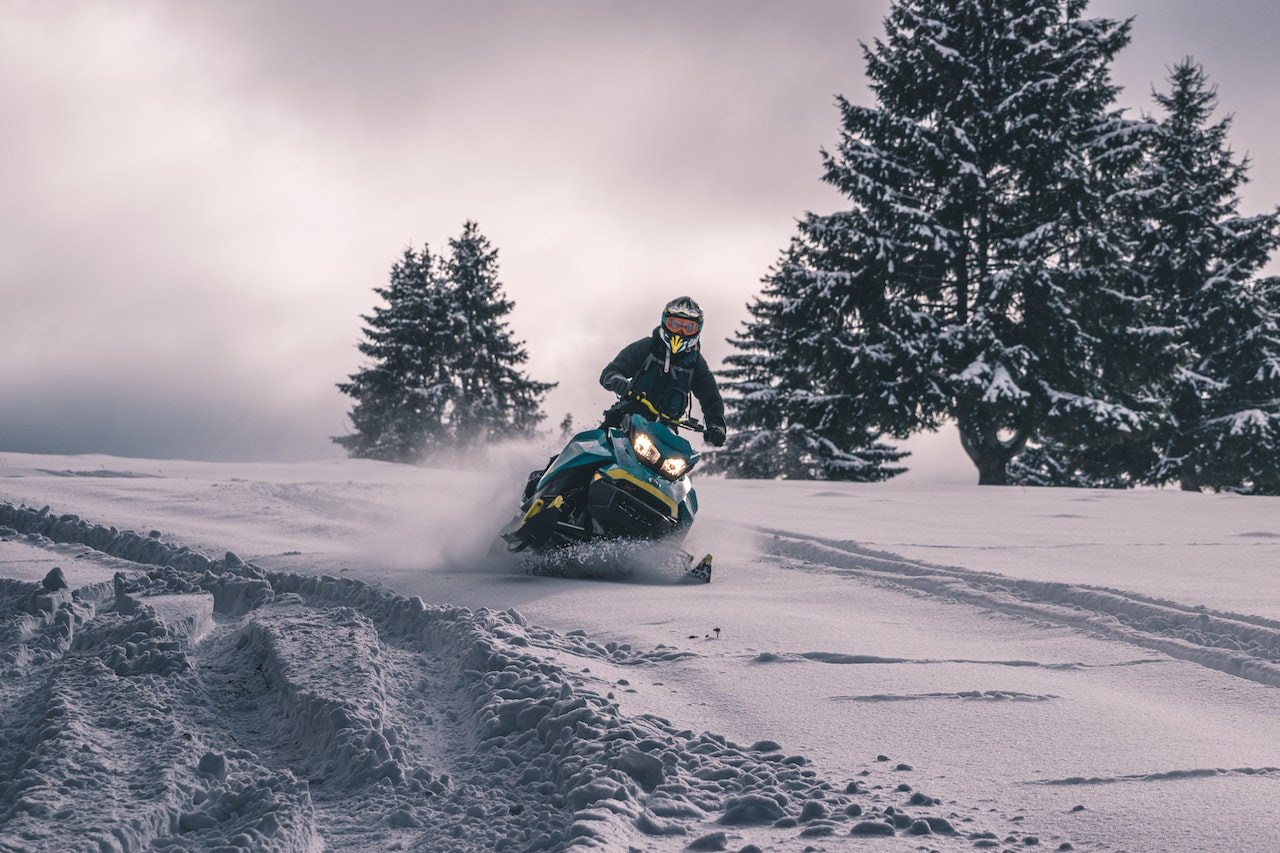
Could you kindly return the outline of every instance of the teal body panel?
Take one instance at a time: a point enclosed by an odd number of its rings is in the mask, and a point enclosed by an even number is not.
[[[539,489],[563,471],[576,468],[617,469],[658,489],[678,506],[676,517],[682,527],[690,526],[697,511],[696,493],[687,474],[674,481],[660,476],[641,462],[635,454],[627,431],[622,429],[595,429],[576,433],[539,481]],[[690,471],[701,456],[686,440],[661,423],[651,422],[639,415],[630,415],[629,427],[642,430],[651,436],[663,456],[680,455],[687,459]]]
[[[545,484],[554,474],[570,468],[599,465],[614,458],[614,453],[606,431],[601,429],[596,429],[577,433],[569,442],[543,476],[539,482],[539,487]]]

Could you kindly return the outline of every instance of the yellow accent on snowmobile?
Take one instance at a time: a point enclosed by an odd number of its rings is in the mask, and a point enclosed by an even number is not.
[[[525,514],[521,520],[520,527],[521,527],[545,509],[554,508],[560,508],[563,504],[563,496],[556,496],[553,500],[548,503],[542,498],[536,499]]]
[[[678,512],[678,505],[674,500],[652,484],[640,479],[620,468],[610,468],[596,473],[596,477],[605,476],[615,480],[625,480],[641,488],[660,500],[667,506],[671,515],[676,516]]]

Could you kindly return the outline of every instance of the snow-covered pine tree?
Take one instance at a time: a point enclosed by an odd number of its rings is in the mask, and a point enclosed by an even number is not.
[[[555,384],[532,381],[517,368],[529,359],[522,342],[514,341],[505,318],[515,306],[504,294],[498,278],[497,251],[479,231],[477,224],[468,220],[460,237],[449,241],[450,255],[444,265],[451,301],[447,314],[452,332],[447,360],[450,376],[457,389],[450,425],[455,446],[483,443],[495,437],[511,437],[533,429],[545,418],[541,401]]]
[[[1171,69],[1168,92],[1154,94],[1165,115],[1159,120],[1147,179],[1148,231],[1137,257],[1153,299],[1160,305],[1166,325],[1178,331],[1178,363],[1161,390],[1168,412],[1155,443],[1160,455],[1149,477],[1155,483],[1177,481],[1185,491],[1204,488],[1256,490],[1260,484],[1280,482],[1280,339],[1277,335],[1275,280],[1254,280],[1280,241],[1278,212],[1246,217],[1239,215],[1239,190],[1247,180],[1248,158],[1236,160],[1226,141],[1232,118],[1211,121],[1217,106],[1216,92],[1201,67],[1188,57]]]
[[[1244,404],[1232,419],[1232,429],[1221,431],[1217,460],[1235,460],[1244,478],[1239,488],[1251,494],[1280,496],[1280,276],[1271,276],[1258,281],[1253,288],[1263,307],[1263,315],[1260,321],[1247,335],[1250,357],[1242,361],[1246,368],[1237,373],[1238,379],[1233,388],[1234,398]]]
[[[880,441],[880,434],[866,425],[873,420],[864,413],[865,396],[842,392],[840,378],[822,370],[824,349],[845,333],[835,312],[826,307],[794,298],[814,286],[812,267],[798,259],[807,249],[798,239],[764,283],[763,295],[747,307],[753,319],[728,343],[740,351],[727,357],[722,373],[730,431],[726,447],[713,455],[707,470],[726,472],[730,477],[849,480],[866,482],[887,479],[905,470],[893,465],[908,454]]]
[[[790,376],[785,361],[775,356],[773,350],[782,336],[769,332],[780,327],[772,317],[778,312],[776,304],[760,299],[746,306],[754,320],[745,324],[745,329],[727,341],[742,352],[725,357],[725,366],[720,372],[720,387],[725,396],[728,436],[724,447],[708,456],[703,468],[709,472],[724,472],[730,477],[769,479],[780,477],[794,478],[798,469],[788,463],[783,406],[794,377]]]
[[[894,434],[954,419],[983,484],[1007,483],[1007,464],[1034,436],[1093,436],[1145,429],[1149,415],[1133,405],[1122,375],[1109,370],[1109,351],[1098,344],[1118,335],[1116,322],[1136,310],[1118,281],[1127,245],[1121,211],[1140,148],[1141,127],[1112,108],[1118,90],[1109,79],[1108,63],[1128,41],[1129,23],[1083,18],[1085,0],[895,0],[886,21],[886,37],[863,49],[876,109],[839,101],[843,131],[835,153],[824,152],[825,179],[851,200],[851,209],[824,216],[810,215],[800,223],[800,262],[808,266],[810,284],[793,297],[802,304],[831,304],[838,313],[829,324],[849,333],[822,348],[816,360],[798,352],[796,370],[837,377],[842,397],[861,395],[873,420],[860,425]]]
[[[1200,437],[1198,483],[1201,487],[1265,495],[1280,495],[1280,279],[1272,278],[1248,287],[1249,292],[1228,310],[1235,315],[1232,325],[1245,330],[1235,342],[1229,342],[1207,366],[1219,371],[1227,379],[1210,395],[1203,410],[1207,416]]]
[[[1105,443],[1093,446],[1069,446],[1059,442],[1029,443],[1025,450],[1009,463],[1008,472],[1010,483],[1026,486],[1039,486],[1124,489],[1137,485],[1143,481],[1133,471],[1139,469],[1144,461],[1154,459],[1154,452],[1150,444],[1142,437],[1128,442],[1114,435]]]
[[[515,367],[528,359],[522,345],[512,340],[504,318],[515,305],[504,297],[497,276],[497,254],[473,222],[467,222],[460,238],[450,240],[450,257],[433,256],[425,246],[419,254],[410,248],[392,268],[390,287],[374,289],[387,303],[363,318],[367,325],[359,349],[371,363],[337,388],[357,401],[350,414],[354,433],[333,438],[353,456],[406,463],[536,426],[544,418],[540,400],[554,384],[530,381]]]
[[[370,364],[349,377],[350,381],[337,384],[340,391],[356,400],[349,415],[354,432],[332,438],[353,457],[411,463],[419,460],[425,451],[440,445],[447,432],[442,428],[453,399],[453,389],[443,375],[441,353],[446,353],[450,330],[442,321],[445,286],[439,276],[439,262],[425,245],[420,253],[406,247],[403,257],[392,266],[389,286],[374,290],[387,304],[374,307],[372,315],[361,315],[366,324],[358,348]]]

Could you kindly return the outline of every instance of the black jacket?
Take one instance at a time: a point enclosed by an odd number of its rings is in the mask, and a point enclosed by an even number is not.
[[[689,409],[690,393],[698,399],[706,426],[725,430],[724,405],[716,380],[700,351],[696,349],[667,357],[667,347],[656,328],[651,336],[628,345],[604,368],[600,378],[601,386],[620,395],[628,389],[643,393],[660,412],[679,419]]]

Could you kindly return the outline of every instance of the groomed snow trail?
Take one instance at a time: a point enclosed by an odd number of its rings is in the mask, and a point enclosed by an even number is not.
[[[1075,628],[1149,649],[1273,687],[1280,687],[1280,622],[1255,616],[1217,612],[1201,606],[1190,606],[1123,591],[1082,585],[1021,579],[961,568],[930,565],[860,547],[856,543],[832,541],[780,531],[768,531],[775,555],[803,560],[871,582],[912,588],[937,596],[1013,615]]]
[[[624,715],[611,695],[561,661],[596,661],[611,668],[660,666],[681,653],[668,648],[640,649],[532,627],[518,612],[429,605],[355,580],[265,571],[229,552],[220,560],[147,536],[0,502],[0,538],[24,546],[101,562],[119,568],[112,581],[67,590],[57,569],[41,583],[0,580],[0,768],[0,850],[558,850],[570,847],[649,850],[806,849],[814,844],[860,846],[868,835],[896,839],[896,848],[955,850],[1030,843],[1026,828],[983,826],[970,809],[914,792],[881,766],[868,766],[855,779],[827,780],[771,740],[742,747],[714,734],[680,730],[656,714]]]

